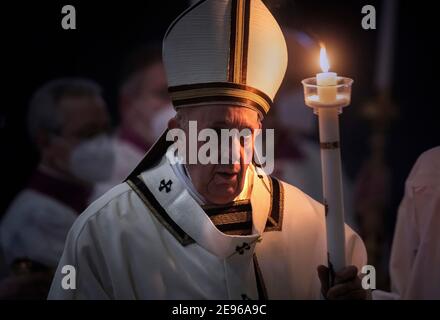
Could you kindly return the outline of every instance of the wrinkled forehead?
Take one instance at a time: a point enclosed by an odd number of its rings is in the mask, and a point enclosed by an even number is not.
[[[182,111],[187,113],[187,120],[192,121],[197,121],[199,125],[208,128],[208,127],[215,128],[259,128],[261,121],[261,115],[254,109],[240,106],[230,105],[203,105],[199,106],[187,107]]]

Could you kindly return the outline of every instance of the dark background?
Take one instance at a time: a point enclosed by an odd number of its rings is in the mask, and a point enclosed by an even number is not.
[[[48,80],[63,76],[84,76],[95,80],[103,86],[106,100],[110,108],[113,120],[117,121],[117,91],[123,57],[138,44],[161,39],[171,21],[188,6],[187,1],[164,0],[160,1],[51,1],[3,3],[1,7],[2,96],[0,116],[1,184],[0,217],[14,196],[25,184],[38,159],[27,138],[25,117],[28,100],[35,89]],[[409,1],[398,1],[398,9],[393,78],[392,96],[397,105],[399,116],[388,128],[387,135],[386,160],[391,170],[392,188],[389,213],[387,217],[388,235],[391,238],[398,205],[403,195],[404,182],[418,155],[428,149],[440,144],[439,122],[437,114],[438,80],[435,76],[438,63],[438,29],[435,15],[436,9],[432,1]],[[380,27],[381,1],[340,1],[311,0],[281,1],[264,1],[279,20],[285,24],[308,31],[336,48],[338,59],[331,68],[339,73],[355,79],[352,106],[344,111],[341,120],[343,163],[350,177],[354,179],[363,162],[369,156],[368,137],[371,132],[367,122],[360,117],[359,108],[376,94],[373,84],[376,58],[376,43]],[[367,4],[375,5],[377,12],[377,30],[362,30],[361,25],[361,7]],[[77,17],[77,30],[63,30],[61,26],[61,8],[67,4],[75,5]]]

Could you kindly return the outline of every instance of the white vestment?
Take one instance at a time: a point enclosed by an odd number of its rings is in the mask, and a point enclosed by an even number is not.
[[[323,206],[292,186],[263,175],[252,174],[252,189],[250,200],[252,211],[252,235],[236,236],[220,232],[202,208],[190,195],[187,189],[171,168],[169,152],[158,164],[142,173],[137,181],[116,186],[96,201],[77,219],[68,236],[64,252],[52,284],[49,299],[256,299],[265,297],[271,299],[320,299],[320,286],[316,269],[318,265],[327,263],[325,220]],[[361,268],[366,262],[366,252],[363,242],[350,228],[346,227],[346,251],[348,263]],[[62,289],[63,269],[66,264],[76,268],[76,289]],[[141,190],[144,182],[147,190]]]
[[[399,208],[393,243],[390,263],[391,293],[375,290],[372,295],[376,299],[440,299],[440,239],[439,235],[440,219],[440,147],[436,147],[422,154],[412,169],[405,186],[405,194]]]
[[[59,201],[49,196],[30,189],[25,189],[16,197],[6,213],[0,225],[0,240],[6,264],[9,266],[16,258],[28,258],[47,266],[55,268],[62,254],[65,240],[69,230],[78,216],[78,213],[70,207]]]

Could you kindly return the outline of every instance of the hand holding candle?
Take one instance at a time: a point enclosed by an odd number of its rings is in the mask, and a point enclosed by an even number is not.
[[[350,102],[352,80],[347,78],[339,77],[333,72],[329,72],[330,65],[326,53],[326,49],[322,45],[320,55],[320,64],[323,72],[316,75],[316,78],[310,78],[302,81],[304,88],[306,105],[313,108],[319,119],[319,129],[321,153],[322,175],[324,203],[326,216],[327,246],[329,262],[329,268],[337,272],[346,266],[345,256],[345,238],[341,164],[339,134],[339,114],[344,106],[345,108]]]

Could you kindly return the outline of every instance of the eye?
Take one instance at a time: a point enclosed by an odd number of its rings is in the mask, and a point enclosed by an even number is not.
[[[251,137],[253,134],[253,130],[250,128],[244,128],[243,130],[242,128],[242,132],[241,130],[243,136],[246,137]]]

